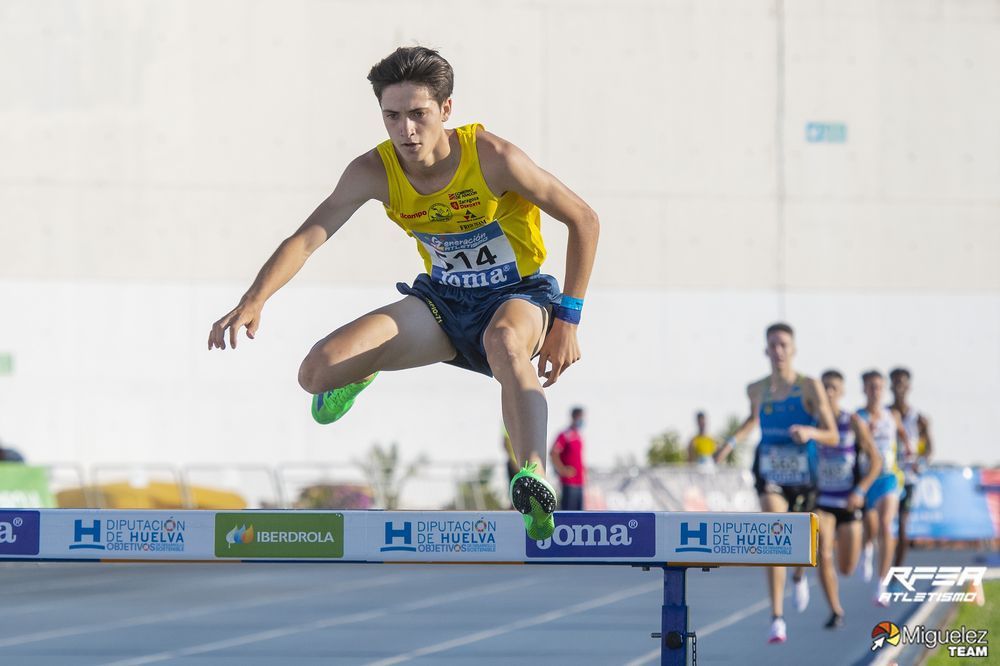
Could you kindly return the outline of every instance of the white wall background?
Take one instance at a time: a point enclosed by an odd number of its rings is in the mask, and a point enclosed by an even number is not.
[[[0,0],[0,352],[14,355],[14,374],[0,377],[0,436],[35,460],[204,462],[225,461],[350,460],[374,441],[399,441],[408,453],[464,460],[499,456],[498,386],[484,378],[447,367],[384,375],[342,423],[315,427],[294,376],[308,346],[341,323],[394,297],[393,282],[411,279],[421,266],[411,243],[371,203],[267,306],[258,339],[227,353],[205,351],[209,324],[234,305],[268,255],[331,190],[346,162],[385,136],[365,73],[399,43],[438,46],[456,69],[455,124],[478,121],[520,145],[589,201],[603,218],[601,246],[581,336],[585,359],[549,391],[554,432],[572,403],[588,405],[590,458],[601,464],[645,449],[651,435],[671,425],[688,432],[694,410],[705,407],[716,420],[745,409],[743,386],[766,371],[761,330],[776,318],[787,318],[799,331],[800,367],[811,374],[836,365],[852,379],[863,369],[904,364],[915,370],[914,401],[932,415],[943,459],[996,462],[994,410],[1000,401],[1000,69],[1000,1],[644,1],[405,2],[401,1],[170,2]],[[846,144],[807,144],[804,126],[815,121],[847,124]],[[546,220],[551,272],[562,277],[565,232]],[[859,382],[849,380],[850,402],[860,402]]]

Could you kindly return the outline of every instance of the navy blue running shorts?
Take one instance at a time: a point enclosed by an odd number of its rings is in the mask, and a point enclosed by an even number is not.
[[[485,330],[497,310],[504,302],[515,298],[526,300],[548,311],[555,304],[559,302],[561,291],[556,279],[549,275],[538,273],[522,278],[518,283],[497,288],[472,288],[456,287],[434,282],[428,274],[422,272],[411,285],[400,282],[395,286],[401,294],[415,296],[424,300],[432,314],[441,326],[458,353],[456,357],[446,363],[492,377],[482,339]]]

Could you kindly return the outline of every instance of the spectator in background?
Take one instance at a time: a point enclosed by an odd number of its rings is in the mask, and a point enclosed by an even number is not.
[[[562,488],[560,509],[565,510],[571,510],[578,511],[583,510],[583,499],[585,479],[585,468],[583,458],[583,442],[581,433],[584,423],[584,410],[580,407],[574,407],[571,411],[571,423],[569,427],[558,435],[550,453],[550,457],[554,467],[560,478]]]
[[[714,468],[714,455],[718,447],[718,442],[707,433],[707,419],[704,411],[697,411],[696,416],[697,433],[690,441],[688,447],[688,456],[689,462],[696,463],[700,466],[707,468]]]
[[[23,457],[19,452],[14,449],[6,447],[4,443],[0,440],[0,462],[10,462],[21,463],[25,462]]]

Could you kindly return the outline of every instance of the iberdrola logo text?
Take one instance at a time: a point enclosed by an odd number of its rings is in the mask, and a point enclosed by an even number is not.
[[[248,526],[234,527],[226,536],[226,540],[229,545],[240,544],[249,544],[255,541],[260,544],[275,543],[334,543],[336,539],[331,531],[263,531],[255,532],[253,525]]]
[[[339,558],[343,556],[343,514],[328,512],[299,512],[267,513],[250,511],[242,513],[216,514],[216,535],[215,552],[218,557],[260,558]]]

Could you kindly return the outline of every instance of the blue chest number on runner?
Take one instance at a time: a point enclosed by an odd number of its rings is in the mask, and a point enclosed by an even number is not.
[[[444,234],[435,234],[411,232],[424,247],[432,262],[430,276],[436,281],[450,286],[468,288],[496,288],[517,282],[520,278],[513,248],[497,221],[470,232]]]

